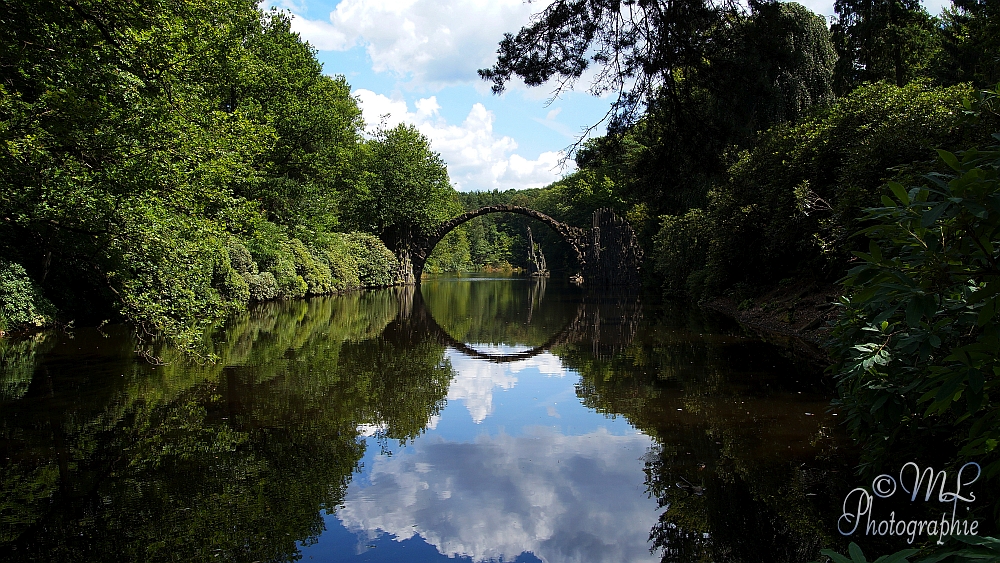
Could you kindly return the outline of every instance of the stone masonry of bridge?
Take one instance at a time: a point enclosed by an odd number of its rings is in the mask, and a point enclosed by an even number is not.
[[[643,308],[638,293],[627,289],[587,292],[581,296],[573,319],[554,333],[543,343],[526,350],[507,353],[495,353],[483,352],[464,342],[453,337],[437,322],[426,303],[419,287],[412,285],[395,290],[399,303],[398,316],[386,327],[385,332],[396,342],[420,343],[430,338],[457,351],[463,355],[493,363],[508,363],[529,359],[562,345],[586,346],[594,358],[607,360],[624,351],[632,342],[636,335],[643,316]],[[546,283],[544,279],[534,280],[534,287]],[[539,295],[538,302],[532,303],[532,307],[538,306],[542,299]]]
[[[412,241],[407,249],[400,249],[401,276],[406,282],[419,284],[426,261],[436,245],[451,231],[460,225],[478,216],[493,213],[514,213],[530,217],[544,223],[563,238],[570,246],[580,267],[584,282],[587,286],[637,286],[643,253],[637,242],[631,226],[609,209],[600,209],[594,212],[591,230],[568,225],[540,212],[526,207],[502,204],[484,207],[464,213],[441,224],[428,235]]]

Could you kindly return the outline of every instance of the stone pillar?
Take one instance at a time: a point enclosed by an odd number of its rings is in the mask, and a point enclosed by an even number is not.
[[[402,285],[414,285],[414,269],[409,249],[403,246],[397,253],[398,267],[398,271],[397,278]]]
[[[530,277],[548,277],[549,275],[545,259],[540,246],[535,244],[530,227],[527,228],[528,242],[528,272]]]
[[[630,286],[637,287],[640,282],[640,269],[643,253],[637,242],[634,232],[626,220],[618,216],[611,209],[603,208],[594,212],[584,274],[587,285],[591,287]]]

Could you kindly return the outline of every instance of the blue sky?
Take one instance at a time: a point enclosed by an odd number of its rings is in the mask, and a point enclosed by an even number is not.
[[[490,94],[489,85],[478,78],[475,70],[492,65],[499,41],[505,32],[516,32],[533,14],[544,8],[548,1],[494,0],[278,0],[271,3],[294,14],[293,29],[314,46],[327,74],[344,74],[361,104],[366,123],[372,128],[383,122],[390,126],[403,122],[415,124],[447,163],[452,182],[460,191],[541,187],[572,171],[572,163],[563,168],[558,165],[562,152],[587,127],[601,121],[612,101],[587,94],[588,81],[586,75],[574,90],[550,101],[551,87],[528,88],[514,83],[502,97]],[[801,3],[821,15],[833,15],[832,0],[806,0]],[[924,0],[924,6],[935,15],[951,0]]]

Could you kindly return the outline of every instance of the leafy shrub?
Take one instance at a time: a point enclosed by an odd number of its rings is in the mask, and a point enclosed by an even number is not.
[[[347,238],[351,250],[357,260],[359,281],[363,287],[384,287],[394,285],[398,281],[399,263],[394,254],[376,236],[365,233],[350,233]]]
[[[308,290],[308,286],[305,281],[296,271],[296,267],[291,255],[290,248],[280,254],[278,258],[272,265],[269,271],[273,276],[275,280],[278,292],[278,296],[282,298],[296,298],[305,296]]]
[[[661,216],[661,229],[655,237],[652,256],[655,271],[664,277],[664,289],[666,293],[676,295],[688,292],[688,280],[695,272],[704,269],[711,231],[707,214],[702,209],[691,209],[682,216],[667,215]],[[697,278],[703,281],[705,276],[701,274]]]
[[[318,241],[318,256],[326,264],[330,271],[332,288],[336,291],[344,291],[361,287],[358,271],[358,259],[352,252],[352,247],[348,240],[348,235],[341,233],[330,233]]]
[[[871,563],[918,563],[972,563],[1000,559],[1000,539],[994,537],[964,536],[954,536],[954,540],[964,545],[956,545],[955,541],[951,541],[940,547],[917,549],[909,548],[875,558]],[[852,541],[849,545],[848,557],[829,549],[824,549],[820,552],[830,559],[831,563],[869,563],[860,547]]]
[[[215,262],[212,286],[218,289],[224,299],[237,304],[245,304],[249,299],[249,287],[246,279],[239,270],[233,267],[232,260],[234,246],[231,241],[224,251],[221,259]],[[239,249],[236,247],[237,263],[243,268],[247,267],[245,263],[240,263],[245,257],[239,255]]]
[[[227,245],[227,249],[231,267],[240,274],[247,274],[251,273],[256,274],[258,271],[258,267],[246,246],[234,238],[231,238]]]
[[[357,289],[363,287],[381,287],[393,285],[397,281],[399,265],[396,258],[377,237],[364,233],[320,233],[309,247],[297,238],[289,238],[282,228],[268,223],[252,236],[248,245],[249,265],[237,245],[229,245],[236,249],[237,263],[251,272],[242,274],[249,285],[250,300],[259,301],[276,298],[291,298]],[[255,259],[259,265],[260,273],[256,273]]]
[[[272,274],[277,290],[277,296],[281,298],[295,298],[305,296],[309,288],[304,279],[297,273],[292,241],[288,236],[284,227],[266,221],[261,223],[248,242],[247,247],[260,272],[268,272]]]
[[[864,446],[866,466],[875,470],[888,455],[911,451],[980,462],[986,480],[995,482],[1000,473],[1000,401],[996,395],[1000,384],[1000,316],[1000,170],[1000,145],[986,150],[968,150],[957,156],[945,151],[938,151],[949,172],[928,174],[925,185],[907,189],[897,183],[889,184],[894,198],[884,196],[884,207],[869,209],[866,219],[873,224],[863,231],[869,238],[869,252],[856,252],[861,263],[849,271],[845,284],[851,294],[843,299],[844,313],[835,328],[833,345],[842,360],[838,367],[839,404],[853,437]]]
[[[934,88],[919,82],[901,88],[881,83],[864,86],[800,124],[779,126],[764,132],[753,149],[740,154],[738,161],[730,167],[727,180],[714,187],[709,194],[709,211],[713,232],[708,261],[713,275],[724,287],[741,280],[756,284],[772,283],[792,272],[817,272],[830,277],[840,275],[853,247],[848,235],[855,231],[863,208],[878,204],[881,188],[888,180],[908,181],[931,169],[934,147],[952,148],[968,146],[988,137],[988,123],[968,127],[962,112],[962,101],[972,93],[968,87]]]
[[[277,284],[273,275],[270,271],[261,273],[249,273],[243,275],[248,284],[248,298],[252,301],[266,301],[276,298],[279,294]]]
[[[226,282],[237,286],[227,253],[227,234],[211,221],[174,213],[146,201],[138,200],[126,203],[130,208],[122,211],[126,221],[123,236],[113,241],[109,255],[117,257],[117,262],[108,273],[108,280],[119,294],[121,313],[138,328],[141,335],[166,335],[181,348],[193,352],[203,344],[204,331],[220,317],[243,306],[243,302],[226,293],[240,290],[225,287]]]
[[[29,327],[40,327],[54,323],[56,309],[41,293],[39,289],[21,265],[0,259],[0,331]]]
[[[298,238],[290,240],[288,247],[292,255],[297,277],[305,281],[307,294],[316,295],[329,293],[334,290],[329,266],[315,256]]]
[[[216,270],[214,278],[213,286],[217,288],[225,300],[238,304],[243,304],[249,301],[250,294],[249,285],[246,277],[238,273],[225,262],[221,262],[216,264]]]

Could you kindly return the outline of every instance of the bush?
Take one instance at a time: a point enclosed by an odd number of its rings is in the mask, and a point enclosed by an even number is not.
[[[56,309],[41,293],[39,289],[21,265],[0,259],[0,331],[5,331],[30,327],[42,327],[53,323],[56,315]]]
[[[284,298],[295,298],[305,296],[309,288],[304,279],[297,273],[292,241],[288,236],[284,228],[273,223],[265,221],[261,223],[248,241],[247,247],[253,259],[257,264],[260,273],[269,272],[273,277],[277,291],[277,297]]]
[[[219,290],[223,298],[233,303],[244,304],[249,300],[249,287],[246,279],[237,268],[233,267],[233,246],[231,242],[226,248],[220,260],[216,262],[212,285]],[[240,261],[246,257],[239,256],[239,249],[236,249],[237,257],[237,263],[242,269],[247,266]]]
[[[703,269],[706,263],[709,239],[711,232],[707,214],[702,209],[691,209],[684,216],[665,215],[660,217],[661,227],[654,239],[652,258],[655,271],[664,277],[664,290],[666,294],[679,295],[695,289],[696,293],[700,293],[700,288],[688,288],[688,278]],[[705,280],[702,272],[697,279]]]
[[[258,273],[258,267],[246,246],[234,238],[228,241],[227,249],[231,267],[240,274],[254,274]]]
[[[210,221],[173,213],[144,201],[131,201],[123,212],[126,222],[121,237],[113,241],[108,253],[116,258],[108,274],[108,280],[119,294],[121,312],[145,336],[166,336],[181,348],[193,352],[203,344],[204,331],[220,317],[243,306],[247,293],[234,278],[240,277],[231,266],[227,249],[229,235]]]
[[[252,236],[247,246],[249,263],[237,244],[230,244],[239,265],[249,271],[242,274],[249,285],[250,299],[259,301],[276,298],[294,298],[309,295],[317,295],[368,287],[385,287],[397,283],[399,265],[396,258],[377,237],[364,233],[323,233],[315,237],[312,245],[308,246],[297,238],[289,238],[281,227],[268,223]]]
[[[857,252],[861,263],[850,271],[845,283],[851,294],[842,301],[845,311],[834,330],[834,350],[842,360],[838,367],[839,404],[853,437],[864,446],[866,464],[874,472],[888,456],[912,452],[942,456],[948,461],[978,461],[993,491],[1000,472],[1000,401],[996,395],[1000,385],[1000,244],[1000,145],[984,151],[970,150],[959,155],[938,151],[949,172],[927,175],[925,185],[907,189],[897,183],[889,184],[894,198],[884,196],[884,207],[870,209],[866,218],[874,224],[863,231],[869,238],[869,252]]]
[[[327,294],[334,290],[329,266],[313,254],[298,238],[290,240],[288,247],[291,252],[297,276],[305,282],[307,294],[314,295]]]
[[[330,271],[332,288],[336,291],[343,291],[360,288],[362,283],[359,278],[357,257],[353,254],[351,245],[348,241],[348,235],[341,233],[330,233],[317,242],[319,249],[318,253],[319,257],[326,264]]]
[[[796,272],[833,278],[840,276],[853,248],[849,236],[857,227],[863,208],[878,204],[882,186],[889,180],[908,182],[933,167],[933,148],[969,146],[988,138],[989,125],[965,126],[962,101],[972,93],[968,87],[934,88],[918,82],[901,88],[881,83],[864,86],[798,125],[777,126],[763,133],[754,148],[741,154],[737,162],[730,167],[727,180],[714,187],[709,194],[709,214],[714,235],[709,250],[709,269],[724,288],[742,280],[757,285],[773,283]]]
[[[360,284],[364,287],[386,287],[398,283],[399,262],[393,253],[376,236],[365,233],[350,233],[347,237],[350,250],[357,260]]]
[[[248,284],[248,298],[252,301],[266,301],[276,298],[279,294],[277,284],[273,275],[270,271],[261,273],[243,274]]]

